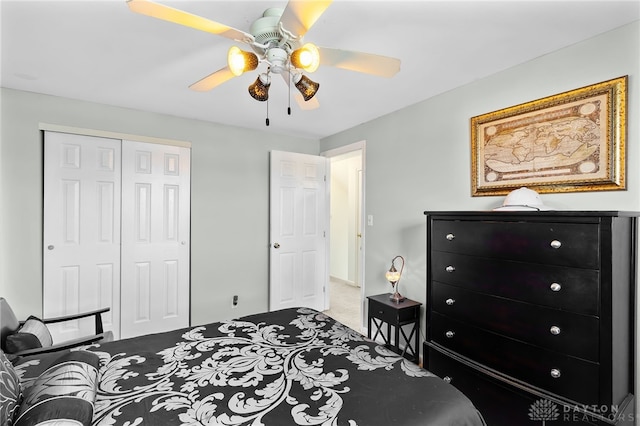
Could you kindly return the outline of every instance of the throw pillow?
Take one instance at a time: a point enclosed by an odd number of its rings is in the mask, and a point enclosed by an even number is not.
[[[59,420],[65,420],[73,424],[91,425],[93,416],[97,385],[99,365],[99,358],[95,353],[87,351],[74,351],[66,353],[59,358],[45,371],[38,377],[26,393],[25,397],[20,406],[20,410],[14,426],[32,425]]]
[[[35,316],[30,316],[25,322],[17,331],[16,333],[7,336],[5,344],[8,353],[16,353],[24,350],[43,347],[48,347],[52,345],[52,338],[50,333],[44,322]]]
[[[0,425],[12,426],[15,417],[18,411],[22,397],[22,393],[18,375],[16,373],[11,362],[7,358],[3,351],[0,349]]]

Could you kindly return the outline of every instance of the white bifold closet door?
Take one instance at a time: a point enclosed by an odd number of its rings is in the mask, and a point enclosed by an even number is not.
[[[189,251],[190,157],[188,148],[128,141],[123,141],[122,158],[122,238],[121,334],[123,338],[181,328],[189,326]]]
[[[47,131],[45,135],[44,154],[43,307],[44,317],[55,317],[109,306],[112,310],[103,316],[105,329],[113,331],[116,338],[130,337],[147,333],[164,331],[189,325],[189,286],[190,148]],[[91,333],[94,327],[92,319],[51,327],[54,342],[59,342]]]
[[[71,314],[111,306],[111,311],[103,315],[103,326],[117,334],[120,327],[120,199],[121,177],[121,140],[51,132],[46,132],[44,147],[44,185],[43,286],[44,316],[48,318]],[[91,318],[80,321],[66,322],[60,325],[54,324],[49,326],[55,343],[92,333],[95,326]]]

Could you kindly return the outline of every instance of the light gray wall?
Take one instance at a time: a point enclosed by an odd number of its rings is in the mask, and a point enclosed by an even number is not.
[[[389,292],[390,286],[383,276],[391,258],[398,253],[406,257],[407,263],[400,286],[400,293],[412,299],[425,303],[426,261],[426,227],[423,212],[427,210],[486,210],[499,206],[504,197],[471,197],[470,118],[482,114],[618,77],[628,75],[626,159],[627,191],[621,191],[560,194],[542,194],[543,202],[558,209],[583,210],[640,210],[640,61],[640,24],[636,22],[456,89],[384,117],[321,140],[321,152],[366,139],[366,215],[374,215],[374,227],[365,227],[366,246],[365,289],[367,295]]]
[[[315,154],[319,152],[319,141],[277,135],[266,131],[262,132],[150,113],[7,89],[1,90],[0,176],[0,296],[7,298],[20,318],[42,313],[42,144],[38,123],[43,123],[192,142],[191,253],[191,292],[192,324],[196,325],[231,317],[268,310],[268,215],[269,151],[276,150]],[[231,297],[239,294],[240,302],[236,309],[231,309]]]

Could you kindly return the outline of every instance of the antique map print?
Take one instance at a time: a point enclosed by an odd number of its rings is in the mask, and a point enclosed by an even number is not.
[[[607,94],[600,95],[566,104],[482,124],[478,126],[479,186],[507,185],[525,186],[533,182],[537,184],[552,183],[559,181],[580,183],[601,181],[609,176],[607,144],[608,135],[603,130],[608,128]]]

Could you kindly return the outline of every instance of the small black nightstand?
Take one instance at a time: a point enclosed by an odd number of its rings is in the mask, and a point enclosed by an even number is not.
[[[375,324],[376,330],[372,340],[374,340],[380,335],[384,341],[386,347],[388,347],[404,357],[419,364],[419,327],[420,309],[421,303],[408,299],[398,303],[390,300],[390,293],[372,296],[368,296],[368,337],[371,338],[373,326]],[[402,326],[412,324],[411,332],[407,335]],[[391,326],[394,326],[395,330],[393,344],[391,340]],[[400,337],[402,337],[405,345],[404,350],[400,350]],[[386,322],[387,326],[386,335],[382,332],[382,327]],[[413,339],[413,346],[411,341]]]

